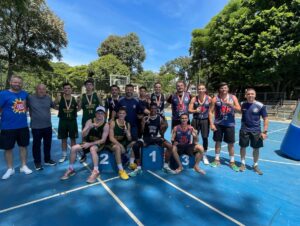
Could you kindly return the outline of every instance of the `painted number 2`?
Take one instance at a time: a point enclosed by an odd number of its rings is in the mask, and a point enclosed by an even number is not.
[[[109,157],[108,154],[100,154],[100,158],[101,158],[100,164],[106,165],[109,164],[109,160],[108,162]]]
[[[152,158],[152,162],[156,162],[156,151],[153,151],[148,155]]]

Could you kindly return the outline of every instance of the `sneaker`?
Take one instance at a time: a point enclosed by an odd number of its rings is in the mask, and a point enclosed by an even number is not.
[[[244,172],[246,169],[246,165],[245,164],[241,164],[240,168],[238,169],[242,172]]]
[[[120,178],[124,180],[128,180],[129,178],[129,177],[125,170],[119,170],[119,174]]]
[[[42,170],[43,170],[43,168],[41,164],[42,163],[34,163],[35,167],[35,168],[37,171]]]
[[[209,165],[209,161],[206,155],[204,155],[203,158],[203,162],[205,165]]]
[[[80,163],[81,163],[85,162],[87,158],[85,153],[83,153],[80,159]]]
[[[130,163],[129,165],[129,169],[134,170],[137,168],[137,164],[135,163]]]
[[[70,178],[70,177],[75,175],[75,171],[76,170],[72,169],[69,168],[61,178],[61,180],[66,180]]]
[[[33,171],[26,166],[28,165],[24,165],[24,167],[23,165],[20,169],[21,174],[22,172],[26,174],[31,174],[32,172]]]
[[[177,173],[168,166],[170,165],[164,165],[163,167],[163,171],[166,173],[171,174],[175,174]]]
[[[259,169],[257,165],[255,166],[253,166],[253,168],[254,172],[255,172],[259,175],[263,175],[263,172]]]
[[[140,174],[142,174],[142,169],[140,168],[136,168],[136,169],[128,174],[130,177],[134,177]]]
[[[239,167],[236,166],[235,162],[230,162],[230,166],[232,170],[233,169],[235,172],[239,172],[240,171]]]
[[[214,167],[218,167],[220,164],[220,160],[214,160],[211,164],[210,162],[210,166],[216,168]]]
[[[2,179],[5,180],[9,178],[11,177],[9,176],[12,176],[15,172],[16,171],[12,168],[8,168],[10,169],[7,169],[6,173],[2,176]]]
[[[45,161],[45,165],[51,166],[55,166],[57,163],[53,160],[50,159],[49,161]]]
[[[93,183],[95,183],[97,178],[100,174],[98,170],[93,170],[91,174],[88,178],[86,182],[90,184]]]
[[[59,159],[59,163],[63,163],[65,160],[66,162],[67,156],[65,155],[61,155],[63,156]]]

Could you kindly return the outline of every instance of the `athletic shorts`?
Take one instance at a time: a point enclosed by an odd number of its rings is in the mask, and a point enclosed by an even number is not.
[[[143,142],[145,146],[154,145],[162,146],[164,141],[165,141],[165,139],[161,137],[145,137],[144,139],[143,137]]]
[[[30,136],[28,127],[23,128],[17,129],[1,130],[0,139],[0,149],[8,150],[13,149],[16,142],[17,142],[18,146],[25,147],[29,145]]]
[[[235,142],[235,127],[228,127],[220,125],[215,125],[217,129],[215,132],[214,130],[213,139],[216,142],[221,142],[223,141],[227,143],[227,144],[231,144]]]
[[[239,137],[239,143],[240,147],[245,148],[249,146],[249,142],[251,147],[257,149],[263,147],[263,140],[260,132],[248,132],[240,130]]]
[[[78,138],[78,128],[76,119],[74,120],[65,120],[61,119],[59,120],[58,131],[58,139],[67,139],[69,136],[72,139]]]
[[[199,135],[201,133],[202,138],[208,138],[209,134],[209,120],[207,119],[194,119],[193,118],[192,123],[193,128],[197,130]]]
[[[185,154],[190,156],[195,155],[197,151],[195,149],[196,144],[179,144],[176,146],[177,148],[178,155],[182,155]]]
[[[132,141],[137,141],[138,139],[138,127],[131,127],[131,133]]]

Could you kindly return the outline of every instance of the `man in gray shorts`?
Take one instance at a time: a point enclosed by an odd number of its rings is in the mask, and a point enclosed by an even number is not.
[[[44,157],[44,161],[45,165],[49,165],[51,166],[56,165],[56,162],[51,159],[50,154],[52,138],[52,133],[51,114],[50,109],[54,108],[54,104],[51,99],[51,97],[47,95],[46,91],[46,87],[43,83],[36,86],[36,91],[35,95],[30,95],[28,99],[28,104],[31,120],[30,124],[32,133],[33,139],[32,151],[36,170],[42,170],[43,168],[41,162],[41,142],[43,139]]]

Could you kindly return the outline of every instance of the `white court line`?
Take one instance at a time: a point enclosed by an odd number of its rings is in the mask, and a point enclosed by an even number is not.
[[[157,174],[149,170],[146,171],[173,187],[186,195],[199,202],[210,209],[222,216],[226,218],[236,224],[239,225],[243,226],[244,224],[235,219],[231,217],[225,213],[221,211],[204,201],[200,199],[186,191],[182,189],[176,185],[169,181],[163,178]]]
[[[101,184],[101,182],[98,182],[91,184],[83,186],[82,186],[69,190],[57,193],[53,195],[47,196],[43,198],[38,199],[28,202],[21,204],[8,208],[1,210],[0,209],[0,214],[11,211],[17,209],[27,206],[44,201],[55,198],[56,197],[63,196],[77,191],[85,189],[91,187]],[[118,178],[120,177],[115,177],[104,180],[104,182],[107,182]]]
[[[144,225],[142,223],[129,209],[117,196],[105,183],[105,182],[100,179],[100,177],[97,177],[97,180],[104,188],[112,197],[123,209],[131,218],[137,225],[142,226]],[[93,170],[91,170],[86,162],[81,163],[91,172]],[[53,127],[54,132],[57,134],[57,132]],[[68,143],[68,148],[71,149],[70,145]]]

